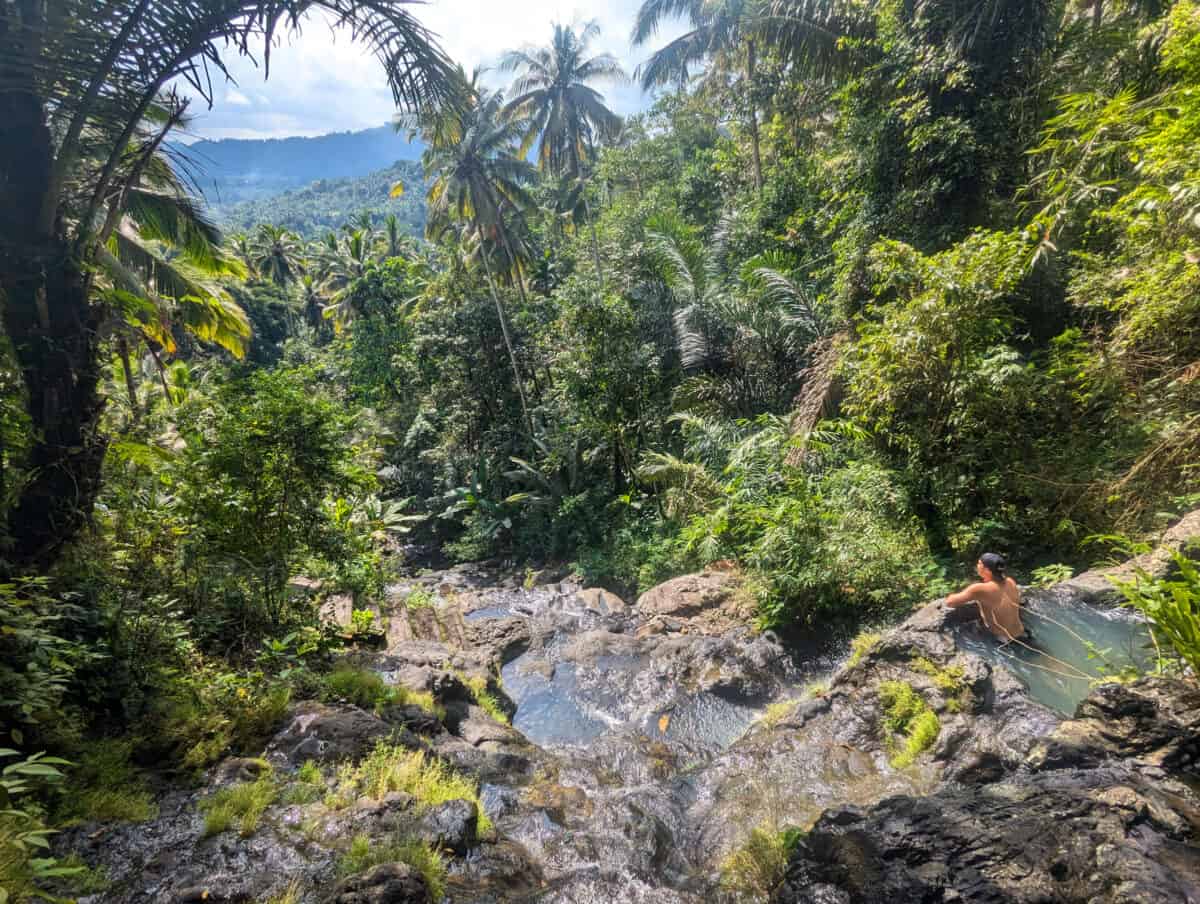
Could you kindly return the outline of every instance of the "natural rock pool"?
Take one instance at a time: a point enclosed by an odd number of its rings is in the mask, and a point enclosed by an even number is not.
[[[1107,678],[1117,677],[1126,669],[1147,670],[1154,664],[1154,648],[1147,626],[1135,612],[1109,604],[1093,604],[1068,585],[1045,590],[1028,590],[1024,593],[1022,618],[1033,639],[1032,648],[1021,645],[1000,646],[976,623],[959,627],[956,636],[962,647],[993,662],[1001,664],[1020,679],[1034,699],[1068,717],[1097,683]]]

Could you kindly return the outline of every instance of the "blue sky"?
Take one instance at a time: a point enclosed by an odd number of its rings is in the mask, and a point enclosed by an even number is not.
[[[285,37],[272,54],[270,80],[264,81],[262,72],[246,60],[230,60],[236,84],[219,84],[211,111],[199,100],[194,106],[193,136],[204,138],[263,138],[321,134],[374,127],[389,121],[394,109],[379,63],[345,32],[333,31],[320,16],[313,16],[300,35]],[[437,35],[450,57],[467,67],[493,64],[503,50],[548,41],[552,22],[577,22],[596,18],[602,30],[594,48],[615,54],[630,73],[655,48],[683,31],[677,24],[663,31],[652,45],[632,50],[627,41],[639,0],[616,0],[584,9],[555,0],[436,0],[412,8],[419,19]],[[649,102],[635,85],[599,85],[616,111],[626,114],[644,108]],[[508,82],[508,75],[496,74],[492,79],[497,88]]]

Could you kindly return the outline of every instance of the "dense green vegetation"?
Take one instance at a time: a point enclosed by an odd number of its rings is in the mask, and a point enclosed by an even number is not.
[[[307,239],[317,238],[324,233],[341,228],[349,219],[366,211],[371,213],[373,223],[380,227],[392,214],[403,224],[405,235],[420,236],[424,227],[424,183],[420,164],[412,161],[400,161],[363,176],[333,179],[325,178],[278,194],[214,206],[214,218],[228,233],[251,232],[260,224],[268,222]],[[404,193],[390,198],[391,191],[398,183],[405,187]]]
[[[38,61],[68,37],[79,51],[55,63],[0,71],[0,275],[5,339],[0,377],[0,485],[5,537],[0,610],[0,884],[21,901],[60,867],[34,853],[56,820],[146,816],[145,794],[112,800],[112,775],[135,786],[134,760],[194,773],[232,752],[254,755],[295,696],[384,705],[400,698],[360,674],[325,669],[343,638],[318,622],[321,594],[349,592],[360,610],[384,592],[405,539],[436,547],[448,558],[571,563],[586,580],[633,593],[674,575],[728,559],[749,579],[761,625],[819,629],[887,618],[943,590],[984,547],[1005,553],[1021,568],[1088,560],[1092,535],[1142,535],[1196,500],[1200,326],[1200,6],[1194,2],[1061,4],[1034,0],[644,4],[633,39],[655,51],[638,77],[660,90],[650,110],[621,122],[604,104],[603,81],[623,77],[614,59],[589,52],[593,29],[554,27],[549,44],[504,56],[513,88],[493,93],[443,59],[408,14],[334,0],[319,4],[380,35],[397,99],[411,104],[424,170],[397,169],[407,193],[391,201],[393,174],[314,186],[237,212],[238,234],[220,235],[162,152],[188,105],[162,86],[195,72],[185,50],[247,54],[279,24],[277,3],[221,21],[181,1],[151,23],[131,1],[125,28],[81,3],[51,23],[10,4],[0,9],[0,57]],[[345,791],[405,790],[427,801],[477,793],[439,763],[386,748],[339,780]],[[1197,581],[1186,568],[1179,579],[1128,591],[1194,667]],[[898,760],[910,762],[938,736],[937,718],[924,702],[890,688]],[[251,830],[277,790],[269,776],[210,802],[211,831]],[[657,22],[679,12],[695,26],[682,43],[656,48]],[[105,732],[126,739],[104,757],[86,757]],[[777,866],[783,843],[766,833],[760,844]]]

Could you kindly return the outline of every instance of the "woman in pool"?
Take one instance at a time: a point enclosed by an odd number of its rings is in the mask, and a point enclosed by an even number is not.
[[[974,603],[978,606],[983,623],[1003,645],[1018,640],[1028,640],[1029,635],[1020,618],[1021,593],[1017,583],[1005,574],[1006,563],[1003,557],[994,553],[984,553],[976,563],[976,572],[982,580],[959,592],[948,596],[945,603],[952,609]]]

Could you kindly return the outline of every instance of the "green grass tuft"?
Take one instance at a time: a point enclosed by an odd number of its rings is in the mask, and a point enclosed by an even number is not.
[[[762,725],[772,729],[786,719],[794,711],[797,704],[797,700],[783,700],[770,703],[757,721]]]
[[[858,664],[863,658],[875,648],[882,639],[882,635],[878,632],[862,631],[850,642],[851,652],[846,664],[851,667]]]
[[[157,807],[140,774],[130,762],[133,744],[130,740],[95,740],[78,758],[78,767],[72,771],[58,814],[62,821],[121,821],[142,822],[157,816]]]
[[[248,837],[254,834],[266,810],[278,797],[278,789],[273,776],[268,773],[253,782],[236,784],[219,790],[199,804],[199,809],[205,816],[204,836],[211,836],[236,827],[241,837]]]
[[[339,860],[337,870],[339,875],[346,876],[360,873],[380,864],[400,862],[405,863],[421,875],[429,889],[432,900],[437,901],[444,897],[447,872],[442,855],[427,843],[411,840],[404,840],[393,842],[374,842],[367,834],[359,834],[352,839],[349,849]]]
[[[324,786],[325,779],[318,763],[310,759],[306,761],[300,768],[297,773],[297,780],[305,784]]]
[[[771,897],[783,880],[790,856],[803,837],[803,833],[793,827],[777,832],[764,825],[753,830],[746,842],[723,860],[720,867],[722,888],[738,901],[753,902],[766,901]]]
[[[451,670],[453,674],[460,680],[470,693],[475,703],[493,719],[505,725],[511,725],[510,718],[502,707],[498,698],[490,692],[488,679],[478,676],[469,676],[457,670]]]
[[[348,665],[342,665],[325,677],[323,698],[326,702],[343,701],[367,710],[379,711],[388,705],[416,705],[435,715],[440,721],[445,719],[445,709],[436,703],[432,693],[425,691],[417,691],[401,686],[388,685],[377,672]]]
[[[498,698],[487,691],[483,691],[475,694],[475,700],[478,706],[490,715],[490,717],[504,725],[510,725],[510,716],[504,711]]]
[[[914,717],[910,724],[902,748],[892,757],[892,765],[897,768],[905,768],[913,764],[920,755],[934,745],[940,733],[940,722],[936,714],[929,708]]]
[[[886,740],[893,753],[891,762],[894,768],[905,768],[913,764],[922,753],[932,747],[940,733],[940,722],[937,716],[912,686],[902,681],[885,681],[880,684],[878,691],[883,708],[884,723],[891,733]],[[903,740],[898,743],[892,734],[900,734]]]
[[[430,807],[453,800],[467,800],[475,803],[478,810],[477,833],[483,835],[493,828],[480,800],[476,782],[454,771],[450,766],[420,750],[413,751],[381,741],[359,765],[339,770],[338,788],[333,796],[333,803],[342,805],[362,794],[380,800],[389,792],[401,791],[411,795],[423,806]]]

